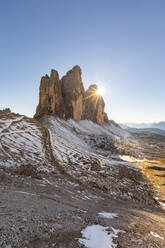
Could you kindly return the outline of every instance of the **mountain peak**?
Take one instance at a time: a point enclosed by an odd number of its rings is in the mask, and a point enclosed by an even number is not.
[[[57,71],[53,69],[51,69],[50,78],[55,78],[59,79],[59,75]]]
[[[57,71],[53,69],[51,70],[50,77],[47,75],[41,78],[40,86],[39,99],[39,103],[36,110],[35,118],[39,119],[44,115],[50,115],[57,116],[61,118],[66,120],[68,119],[72,119],[76,121],[87,119],[101,125],[108,121],[107,115],[104,111],[105,104],[102,96],[98,96],[96,92],[99,87],[95,84],[90,85],[87,91],[85,91],[81,76],[82,72],[80,66],[76,65],[63,76],[60,81],[59,76]]]

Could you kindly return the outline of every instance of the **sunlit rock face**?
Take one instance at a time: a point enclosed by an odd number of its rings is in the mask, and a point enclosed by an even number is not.
[[[51,70],[50,78],[48,75],[46,75],[42,77],[40,82],[39,99],[39,104],[36,111],[35,118],[39,118],[43,116],[45,114],[56,115],[60,117],[61,118],[65,118],[65,109],[62,95],[61,90],[61,81],[60,83],[58,72],[55,70]]]
[[[66,73],[67,74],[60,79],[58,73],[56,70],[51,70],[50,76],[46,75],[41,78],[40,86],[39,99],[39,103],[36,110],[35,118],[40,119],[44,115],[52,115],[57,116],[63,119],[72,119],[76,121],[87,119],[101,125],[108,121],[108,117],[104,111],[105,104],[102,96],[97,94],[98,89],[97,85],[90,85],[87,91],[84,90],[81,74],[81,68],[78,66],[74,66],[71,70]]]
[[[102,96],[97,94],[98,89],[97,85],[91,85],[85,93],[84,100],[84,114],[83,119],[85,119],[92,120],[92,121],[101,125],[105,122],[105,115],[104,110],[105,104],[103,99]]]
[[[77,121],[82,120],[83,108],[84,88],[81,76],[81,70],[79,66],[75,66],[61,79],[61,86],[62,94],[65,106],[66,114],[66,119],[73,119]]]

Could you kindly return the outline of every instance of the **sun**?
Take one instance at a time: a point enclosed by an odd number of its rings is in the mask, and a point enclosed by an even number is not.
[[[96,95],[102,95],[100,96],[104,95],[104,91],[105,93],[104,88],[100,87],[96,90]]]

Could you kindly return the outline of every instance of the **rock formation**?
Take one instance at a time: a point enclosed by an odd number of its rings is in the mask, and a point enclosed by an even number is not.
[[[36,110],[35,118],[39,119],[44,115],[54,115],[59,117],[63,119],[72,119],[76,121],[87,119],[101,125],[108,121],[107,115],[104,111],[105,104],[102,96],[97,94],[97,89],[98,89],[97,85],[93,85],[89,86],[88,90],[85,92],[81,76],[81,69],[79,66],[75,66],[64,76],[60,80],[57,70],[51,70],[50,78],[47,74],[41,78],[40,86],[39,99],[39,104]]]
[[[96,93],[98,89],[97,85],[91,85],[85,93],[84,102],[84,112],[83,119],[86,119],[91,120],[99,124],[103,124],[104,122],[104,108],[105,104],[103,98],[99,95]]]
[[[61,86],[62,94],[64,102],[66,115],[66,119],[73,119],[77,121],[81,120],[83,112],[83,105],[84,91],[84,87],[82,81],[81,74],[81,70],[79,66],[75,66],[61,79]]]
[[[43,76],[41,79],[40,85],[39,100],[39,104],[37,108],[35,117],[40,118],[42,115],[47,114],[56,115],[60,117],[61,118],[65,118],[65,112],[63,100],[61,90],[61,86],[59,78],[58,72],[54,70],[51,70],[50,78],[48,75]]]

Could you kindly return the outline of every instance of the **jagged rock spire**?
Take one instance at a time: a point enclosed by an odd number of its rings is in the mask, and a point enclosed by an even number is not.
[[[60,117],[61,118],[65,118],[65,112],[63,100],[61,90],[61,84],[60,84],[58,72],[54,70],[51,70],[50,78],[48,75],[46,75],[41,78],[39,94],[39,104],[36,111],[35,118],[39,118],[43,116],[45,114],[52,115],[56,115]]]
[[[86,119],[91,120],[99,124],[103,124],[104,122],[104,110],[105,104],[103,99],[102,96],[98,95],[97,94],[98,86],[96,85],[91,85],[85,93],[84,100],[84,114],[83,118]]]
[[[76,66],[71,69],[73,70],[68,71],[66,75],[61,79],[61,86],[62,94],[64,102],[66,113],[66,119],[73,119],[77,121],[81,120],[83,112],[83,104],[84,92],[84,88],[81,76],[81,70],[79,66]]]
[[[40,86],[39,99],[39,103],[36,110],[35,118],[40,119],[44,114],[57,116],[63,119],[73,119],[77,121],[84,119],[87,119],[102,125],[103,123],[108,121],[107,115],[104,113],[104,109],[105,105],[102,96],[96,95],[97,89],[97,85],[91,85],[85,93],[81,75],[82,74],[80,66],[74,66],[71,70],[66,73],[67,74],[60,79],[58,73],[56,70],[51,70],[50,77],[46,75],[41,78]]]

